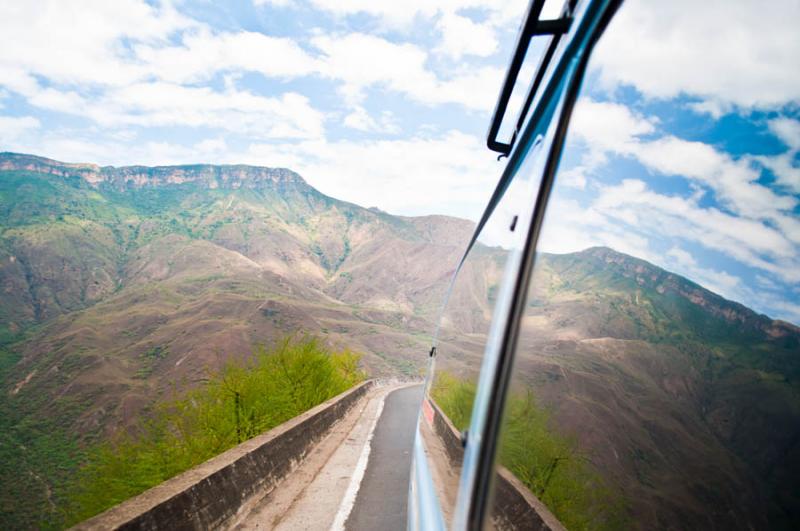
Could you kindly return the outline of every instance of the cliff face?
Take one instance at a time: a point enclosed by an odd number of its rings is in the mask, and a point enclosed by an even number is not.
[[[192,183],[212,189],[224,189],[255,188],[288,184],[306,185],[305,181],[296,173],[284,168],[271,168],[241,165],[210,165],[206,164],[156,167],[136,166],[117,167],[109,166],[102,167],[91,164],[76,164],[64,163],[36,156],[12,153],[0,153],[0,171],[25,171],[62,177],[77,176],[96,187],[106,185],[118,190],[179,184]]]

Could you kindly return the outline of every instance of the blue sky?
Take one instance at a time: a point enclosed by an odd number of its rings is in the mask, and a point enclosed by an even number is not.
[[[517,0],[411,0],[399,3],[358,0],[244,0],[232,2],[57,1],[20,2],[0,0],[0,149],[33,153],[61,160],[105,164],[245,163],[291,167],[322,191],[336,197],[406,215],[441,213],[477,219],[502,168],[482,140],[526,2]],[[564,253],[600,243],[645,258],[767,314],[800,323],[800,68],[799,2],[795,1],[755,2],[627,1],[596,50],[574,121],[543,239],[544,249]],[[558,1],[545,7],[549,14],[558,13]]]

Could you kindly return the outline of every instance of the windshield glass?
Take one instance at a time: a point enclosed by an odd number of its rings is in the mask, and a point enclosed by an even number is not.
[[[568,529],[761,528],[797,527],[800,517],[797,443],[800,426],[800,220],[800,114],[796,73],[781,67],[779,60],[788,44],[795,54],[800,47],[796,32],[767,36],[744,5],[693,5],[690,10],[678,3],[641,2],[624,5],[596,49],[570,127],[567,145],[543,227],[520,334],[498,458],[496,507],[510,502],[503,489],[524,484],[525,495],[537,498]],[[770,7],[775,17],[797,16],[797,8]],[[710,20],[719,31],[706,31]]]

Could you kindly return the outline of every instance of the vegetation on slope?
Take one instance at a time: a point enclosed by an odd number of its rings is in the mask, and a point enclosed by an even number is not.
[[[136,433],[124,433],[89,450],[87,462],[65,488],[66,496],[65,520],[68,525],[79,522],[201,463],[236,445],[292,418],[351,387],[365,378],[358,366],[358,355],[348,351],[331,352],[317,340],[306,338],[301,340],[285,339],[269,350],[260,345],[248,362],[229,362],[219,373],[212,375],[204,386],[157,405]]]
[[[534,395],[529,389],[524,392],[514,392],[508,397],[499,450],[498,461],[509,470],[533,492],[548,507],[568,530],[623,529],[626,523],[625,506],[622,498],[609,487],[574,441],[553,429],[549,412],[538,404]],[[434,400],[459,430],[467,429],[476,390],[476,383],[439,371],[436,377],[432,393]]]
[[[8,392],[0,392],[0,529],[47,529],[60,527],[61,520],[56,507],[60,504],[59,493],[51,489],[52,485],[63,484],[78,466],[83,454],[74,436],[68,432],[60,419],[31,414],[31,409],[41,406],[36,399],[21,404],[14,400],[13,388]],[[0,344],[0,382],[19,359],[18,355]],[[64,403],[63,411],[69,411],[75,404]]]
[[[84,450],[118,426],[130,426],[171,382],[194,381],[207,365],[218,369],[220,353],[246,353],[255,343],[300,329],[346,342],[365,353],[364,366],[379,374],[412,370],[409,360],[426,346],[424,332],[434,327],[425,319],[439,308],[441,273],[458,250],[431,240],[433,221],[399,218],[326,197],[286,170],[239,167],[198,167],[105,169],[72,167],[31,157],[0,154],[0,270],[4,294],[0,299],[0,530],[58,526],[63,483],[84,459]],[[465,239],[469,222],[447,223],[449,238]],[[425,255],[438,267],[424,266],[425,278],[407,266]],[[404,313],[408,281],[414,278],[413,318]]]

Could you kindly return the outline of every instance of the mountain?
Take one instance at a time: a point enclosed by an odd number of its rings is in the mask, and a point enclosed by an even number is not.
[[[548,257],[535,280],[529,304],[524,362],[540,377],[551,375],[555,363],[562,378],[536,388],[555,408],[564,425],[582,441],[602,470],[628,493],[640,520],[655,522],[657,527],[722,528],[795,528],[800,521],[800,482],[794,471],[800,469],[800,329],[789,323],[776,321],[723,298],[686,279],[640,260],[598,247],[578,254]]]
[[[363,365],[374,375],[417,375],[425,362],[436,315],[463,244],[473,229],[471,222],[438,216],[405,218],[363,208],[323,195],[290,170],[244,166],[112,167],[65,163],[28,155],[0,153],[0,370],[0,513],[19,514],[29,500],[32,514],[49,505],[52,484],[63,478],[80,457],[81,444],[102,439],[123,426],[133,426],[153,402],[179,388],[198,384],[229,357],[246,358],[258,342],[268,343],[285,334],[312,332],[337,345],[364,352]]]
[[[0,528],[31,526],[58,501],[56,485],[79,463],[82,445],[108,436],[121,427],[133,427],[152,403],[175,389],[199,384],[229,357],[247,358],[254,344],[299,331],[317,334],[334,344],[363,352],[365,368],[373,375],[416,375],[423,367],[450,279],[474,226],[470,222],[443,216],[401,217],[326,197],[289,169],[215,165],[106,167],[64,163],[29,155],[2,153],[0,157],[0,430],[0,514],[16,515],[0,521]],[[593,464],[630,502],[630,514],[642,525],[665,528],[790,526],[798,521],[800,452],[800,332],[794,325],[770,319],[644,261],[603,247],[577,253],[539,256],[521,334],[514,384],[531,386],[552,411],[555,425],[578,441]],[[471,373],[479,363],[505,257],[503,249],[478,246],[463,268],[444,316],[438,363],[455,372]]]
[[[247,356],[254,343],[298,330],[321,334],[369,354],[363,362],[374,374],[415,373],[429,342],[428,338],[456,259],[473,226],[469,222],[438,216],[402,218],[366,209],[322,195],[290,170],[243,166],[113,167],[68,164],[26,155],[0,154],[0,281],[4,294],[0,306],[0,334],[9,339],[25,331],[25,341],[16,348],[21,358],[10,374],[11,395],[42,397],[50,416],[59,416],[60,398],[66,397],[87,405],[70,429],[84,434],[101,427],[112,429],[136,416],[152,397],[169,390],[175,381],[196,382],[228,356]]]
[[[512,383],[515,392],[532,391],[552,412],[552,427],[577,442],[589,462],[627,503],[633,527],[643,529],[796,529],[800,521],[800,441],[800,327],[775,320],[719,296],[682,277],[644,261],[606,248],[591,248],[578,253],[538,256],[522,326]],[[458,304],[448,310],[437,357],[438,365],[459,375],[476,375],[480,357],[470,339],[487,329],[489,312],[484,312],[477,321]]]

